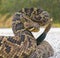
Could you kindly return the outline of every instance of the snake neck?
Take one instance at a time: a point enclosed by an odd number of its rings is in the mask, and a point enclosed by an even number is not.
[[[28,36],[34,37],[30,31],[25,29],[24,24],[24,20],[22,16],[23,16],[23,14],[19,12],[15,14],[12,21],[12,29],[14,33],[15,36],[19,36],[23,34],[26,35],[30,35]]]
[[[13,15],[12,24],[12,29],[14,33],[15,34],[22,31],[23,29],[24,31],[24,25],[21,21],[21,19],[24,20],[20,17],[22,17],[22,14],[18,12],[19,13],[15,13],[14,17]]]

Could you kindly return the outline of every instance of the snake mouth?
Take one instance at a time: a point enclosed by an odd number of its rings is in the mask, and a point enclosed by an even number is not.
[[[30,30],[28,31],[34,32],[38,32],[40,30],[38,28],[30,27],[26,29]]]
[[[34,27],[29,27],[25,29],[31,30],[30,31],[34,29]]]
[[[32,27],[29,29],[30,31],[34,30],[34,27]]]

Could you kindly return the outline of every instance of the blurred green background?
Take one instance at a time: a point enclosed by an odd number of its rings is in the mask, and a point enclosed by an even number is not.
[[[52,16],[54,20],[53,23],[53,27],[60,27],[60,0],[0,0],[0,28],[3,27],[11,27],[12,17],[14,16],[12,16],[15,12],[20,10],[21,8],[30,7],[35,7],[39,8],[40,7],[49,12],[51,16]]]

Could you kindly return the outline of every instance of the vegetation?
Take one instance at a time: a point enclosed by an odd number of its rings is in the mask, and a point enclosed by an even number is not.
[[[59,23],[60,25],[60,11],[59,13],[60,9],[60,0],[0,0],[0,27],[11,27],[11,22],[12,16],[15,12],[20,10],[21,8],[30,7],[35,7],[39,8],[40,7],[49,12],[53,18],[54,20],[53,24],[54,22],[54,26],[58,26],[56,25],[60,26]]]

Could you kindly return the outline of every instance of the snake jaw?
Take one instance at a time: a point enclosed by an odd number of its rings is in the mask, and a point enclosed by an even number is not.
[[[29,29],[29,31],[34,32],[38,32],[39,30],[40,29],[36,28],[32,27],[34,28]]]

